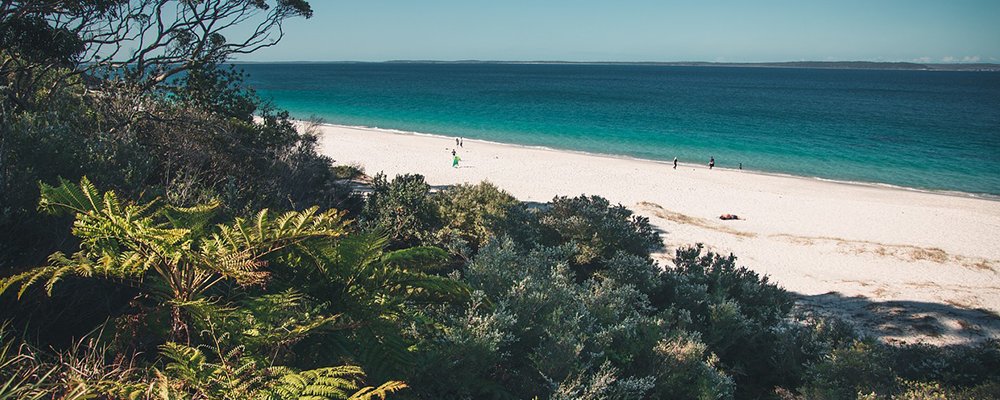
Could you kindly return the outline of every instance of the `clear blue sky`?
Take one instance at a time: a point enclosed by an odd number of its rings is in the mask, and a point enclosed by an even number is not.
[[[314,18],[288,20],[285,39],[277,46],[240,58],[257,61],[378,61],[404,59],[443,60],[686,61],[754,62],[759,61],[848,60],[940,62],[1000,62],[1000,0],[631,0],[520,0],[498,1],[468,0],[312,0]]]

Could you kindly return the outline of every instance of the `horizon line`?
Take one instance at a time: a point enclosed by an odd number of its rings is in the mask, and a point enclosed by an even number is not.
[[[637,61],[587,60],[519,60],[465,59],[390,59],[386,60],[231,60],[226,63],[403,63],[407,62],[415,63],[545,63],[584,64],[782,64],[805,63],[825,63],[829,64],[840,63],[890,64],[935,65],[964,65],[968,66],[983,65],[1000,66],[1000,61],[992,62],[977,61],[971,62],[956,61],[952,62],[890,61],[856,60],[805,60],[783,61],[702,61],[692,60],[670,61]]]
[[[518,61],[478,60],[397,60],[375,61],[271,61],[235,60],[227,62],[232,65],[253,65],[272,64],[283,65],[360,64],[393,64],[402,65],[406,64],[467,65],[551,65],[606,66],[695,67],[718,68],[765,68],[851,70],[877,70],[947,72],[1000,72],[1000,63],[922,63],[903,61],[790,61],[768,62],[728,62],[682,61],[667,62],[661,61]]]

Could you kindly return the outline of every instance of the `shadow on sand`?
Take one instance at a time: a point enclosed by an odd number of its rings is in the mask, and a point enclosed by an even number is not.
[[[795,312],[804,315],[829,316],[836,317],[854,324],[859,332],[886,342],[898,344],[920,342],[943,345],[954,344],[973,344],[990,339],[1000,339],[1000,315],[990,310],[965,308],[956,305],[917,301],[879,301],[860,296],[847,297],[836,291],[818,295],[803,295],[792,292],[797,298]]]

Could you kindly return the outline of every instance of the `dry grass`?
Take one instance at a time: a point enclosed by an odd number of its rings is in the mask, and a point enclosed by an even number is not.
[[[810,246],[822,243],[829,243],[835,245],[839,251],[848,254],[860,255],[868,253],[880,257],[889,257],[910,262],[925,261],[941,264],[953,264],[972,269],[997,272],[1000,268],[1000,260],[992,260],[980,258],[970,258],[959,255],[950,254],[942,249],[934,247],[923,247],[901,244],[893,244],[861,240],[851,240],[837,237],[821,236],[808,236],[785,234],[772,234],[767,237],[785,240],[791,243],[806,246]],[[710,220],[668,210],[655,203],[643,201],[636,204],[637,208],[647,211],[657,217],[674,223],[692,226],[745,238],[753,238],[758,237],[757,233],[738,230]]]
[[[938,263],[945,263],[951,258],[948,253],[938,248],[913,248],[908,255],[914,260],[926,260]]]
[[[999,265],[1000,267],[1000,263],[994,260],[978,259],[964,261],[962,264],[967,267],[979,270],[992,271],[996,272]]]
[[[657,204],[649,202],[638,202],[637,207],[645,209],[653,213],[656,217],[676,223],[680,224],[696,226],[702,228],[729,234],[742,237],[751,238],[757,237],[756,233],[741,231],[714,222],[706,219],[692,216],[667,210]]]
[[[849,254],[858,255],[869,253],[881,257],[890,257],[909,262],[927,261],[939,264],[953,264],[972,269],[997,272],[1000,261],[980,258],[970,258],[959,255],[954,255],[935,247],[921,247],[912,245],[894,244],[860,240],[852,240],[836,237],[827,237],[823,236],[815,237],[785,234],[773,234],[768,237],[781,239],[795,244],[806,245],[812,245],[824,242],[833,244],[842,252]]]
[[[975,309],[972,303],[960,301],[955,299],[947,299],[943,302],[954,307],[959,308],[971,310]]]

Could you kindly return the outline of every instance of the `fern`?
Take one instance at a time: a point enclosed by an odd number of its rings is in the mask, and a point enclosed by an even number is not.
[[[101,192],[85,177],[78,185],[62,180],[59,186],[43,185],[39,208],[51,213],[73,213],[73,234],[80,239],[80,249],[72,254],[54,253],[45,265],[0,279],[0,294],[16,290],[19,298],[31,288],[42,287],[50,296],[67,277],[107,279],[137,288],[144,309],[129,318],[129,324],[148,325],[170,323],[167,343],[160,348],[165,364],[142,384],[87,382],[105,396],[120,398],[227,398],[376,399],[407,387],[402,382],[390,381],[378,387],[361,387],[365,376],[359,367],[334,367],[303,371],[271,365],[261,354],[279,359],[298,343],[310,338],[311,349],[330,348],[322,339],[340,336],[337,353],[313,365],[323,365],[348,355],[374,369],[380,378],[394,376],[413,363],[409,345],[400,333],[400,322],[410,317],[412,303],[461,299],[469,292],[463,283],[435,274],[450,260],[443,250],[426,246],[387,252],[388,239],[378,233],[353,233],[343,211],[313,208],[276,214],[264,209],[249,218],[212,225],[220,204],[214,202],[187,207],[122,201],[112,192]],[[212,347],[192,346],[191,325],[221,327],[225,332]],[[229,297],[239,287],[263,287],[271,281],[302,289],[253,296]],[[275,273],[285,273],[279,281],[272,278]]]
[[[200,204],[190,207],[179,207],[171,205],[167,205],[160,210],[160,214],[164,216],[171,224],[174,228],[185,228],[197,232],[204,232],[209,226],[211,221],[218,213],[221,203],[215,200],[208,203]]]
[[[361,389],[350,397],[349,400],[368,400],[379,399],[383,400],[387,399],[389,394],[402,390],[408,387],[404,382],[396,381],[389,381],[377,387],[366,387]]]
[[[359,381],[364,377],[364,373],[359,367],[351,366],[341,366],[289,373],[282,376],[274,388],[275,392],[283,398],[292,398],[313,400],[330,399],[346,399],[359,388]]]
[[[179,392],[198,398],[221,399],[289,399],[312,400],[353,399],[385,399],[387,394],[406,388],[405,382],[389,381],[376,388],[370,387],[359,388],[365,376],[361,368],[354,366],[339,366],[300,371],[280,366],[260,368],[257,361],[243,356],[242,348],[238,347],[224,354],[218,354],[218,362],[210,362],[204,352],[197,348],[169,342],[161,347],[161,355],[169,361],[163,372],[158,372],[157,386],[161,396]]]
[[[60,184],[57,188],[44,183],[40,183],[41,198],[38,209],[53,214],[63,214],[69,212],[84,213],[100,210],[102,197],[94,185],[86,178],[86,177],[82,177],[79,185],[76,185],[60,177]]]
[[[410,270],[433,271],[442,268],[449,260],[448,253],[440,248],[427,246],[422,246],[403,249],[385,253],[382,257],[382,262],[399,268]]]
[[[266,209],[258,213],[253,224],[239,218],[229,224],[208,226],[220,204],[214,202],[188,207],[161,206],[155,201],[141,204],[121,202],[113,191],[102,193],[84,177],[78,185],[61,179],[59,186],[40,185],[42,195],[38,208],[51,213],[75,212],[73,234],[81,240],[80,250],[70,256],[60,253],[53,254],[45,265],[0,280],[0,294],[16,288],[19,299],[31,286],[42,285],[50,296],[57,284],[69,276],[111,279],[140,288],[142,293],[152,295],[159,305],[170,309],[172,339],[186,339],[189,316],[185,310],[204,308],[206,293],[219,282],[231,281],[243,286],[261,286],[269,280],[268,258],[276,253],[307,248],[330,248],[332,241],[347,234],[350,221],[344,219],[344,212],[336,210],[320,211],[315,207],[302,211],[294,211],[272,218]]]

